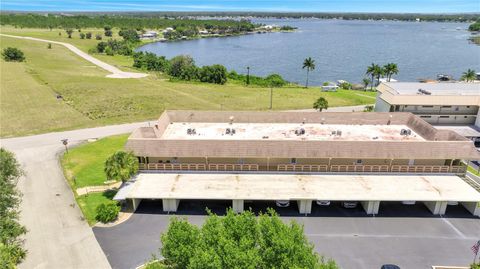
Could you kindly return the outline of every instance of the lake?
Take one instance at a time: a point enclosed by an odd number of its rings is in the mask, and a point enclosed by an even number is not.
[[[403,81],[414,81],[420,78],[436,78],[436,74],[448,74],[458,78],[469,68],[480,71],[480,47],[467,41],[470,34],[467,30],[468,24],[458,23],[375,21],[313,20],[286,20],[255,20],[255,22],[268,24],[287,25],[298,27],[298,31],[290,33],[255,34],[235,37],[211,38],[174,42],[147,44],[137,50],[148,51],[170,58],[182,54],[192,55],[198,65],[223,64],[230,70],[235,70],[240,73],[245,73],[248,65],[252,74],[263,76],[273,73],[281,74],[285,79],[293,82],[304,83],[306,70],[302,70],[303,60],[307,57],[315,58],[316,68],[310,75],[310,84],[319,85],[326,81],[346,80],[352,82],[359,82],[363,79],[367,66],[373,62],[382,65],[389,62],[397,63],[400,73],[393,78]]]

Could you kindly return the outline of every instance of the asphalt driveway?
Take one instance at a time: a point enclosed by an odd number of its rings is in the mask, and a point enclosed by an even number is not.
[[[434,217],[422,203],[411,206],[407,206],[400,203],[381,203],[380,214],[374,217],[367,215],[361,207],[353,209],[343,209],[338,202],[327,207],[313,206],[311,215],[306,217],[298,213],[296,203],[292,202],[288,208],[276,208],[274,202],[253,201],[244,205],[256,212],[265,211],[267,207],[274,207],[286,222],[293,219],[304,224],[305,232],[310,241],[314,243],[317,251],[326,256],[335,259],[342,268],[380,268],[381,264],[390,263],[397,264],[403,268],[429,268],[433,265],[467,265],[474,259],[470,248],[480,237],[480,222],[478,217],[474,217],[461,206],[449,206],[444,217]],[[160,235],[167,227],[170,216],[162,211],[161,201],[143,201],[135,214],[127,221],[117,226],[109,228],[93,228],[94,233],[112,267],[120,269],[134,268],[151,258],[152,253],[159,255]],[[206,207],[218,214],[223,214],[226,207],[230,206],[230,201],[191,201],[181,201],[177,215],[187,217],[190,222],[199,225],[204,221]]]

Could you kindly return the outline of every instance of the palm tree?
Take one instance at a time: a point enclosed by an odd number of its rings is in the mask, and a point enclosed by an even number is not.
[[[371,87],[372,91],[373,89],[373,82],[376,77],[378,86],[380,78],[384,73],[384,72],[383,68],[376,64],[372,63],[367,69],[367,70],[366,74],[371,76],[371,82],[372,80]]]
[[[372,81],[368,78],[363,78],[362,82],[364,86],[364,87],[365,92],[368,86],[371,82]]]
[[[106,175],[108,180],[120,180],[123,182],[127,181],[130,177],[137,173],[138,169],[138,162],[136,157],[130,152],[118,151],[109,157],[105,162],[104,171]]]
[[[321,97],[316,100],[317,101],[313,104],[313,108],[320,111],[320,112],[324,109],[328,109],[328,101],[323,97]]]
[[[473,82],[476,78],[477,76],[475,70],[471,69],[469,69],[465,72],[464,72],[461,78],[461,80],[468,82]]]
[[[392,75],[397,74],[399,72],[397,64],[393,63],[389,63],[385,65],[384,65],[383,69],[385,74],[387,77],[387,81],[390,82],[391,78]]]
[[[308,88],[308,84],[309,74],[310,71],[315,69],[315,61],[310,57],[309,57],[304,60],[302,69],[305,69],[306,67],[307,71],[306,83],[305,87]]]

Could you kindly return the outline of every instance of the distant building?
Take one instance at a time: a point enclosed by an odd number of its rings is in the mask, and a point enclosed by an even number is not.
[[[332,82],[328,82],[328,84],[326,85],[322,85],[321,87],[322,91],[331,92],[336,92],[339,87],[338,85]]]
[[[438,128],[449,128],[475,141],[480,142],[480,83],[448,82],[425,83],[413,82],[402,82],[388,83],[379,84],[375,108],[375,112],[411,112],[433,125],[444,126]]]
[[[205,35],[209,34],[208,30],[200,30],[199,33],[201,35]]]
[[[154,31],[148,31],[146,32],[142,34],[141,33],[141,38],[156,38],[158,36],[158,32]]]

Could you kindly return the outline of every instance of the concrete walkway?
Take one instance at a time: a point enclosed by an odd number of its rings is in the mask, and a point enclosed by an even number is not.
[[[126,72],[122,71],[116,67],[102,61],[82,51],[73,45],[68,43],[48,40],[30,37],[19,36],[3,34],[0,34],[2,36],[14,38],[30,40],[48,43],[57,44],[64,46],[79,56],[90,62],[107,71],[111,73],[106,77],[113,78],[140,78],[148,76],[148,74],[142,73]]]
[[[101,192],[112,189],[117,188],[118,188],[121,186],[122,182],[120,181],[121,182],[117,182],[110,184],[102,186],[90,186],[81,188],[77,188],[76,191],[77,195],[79,196],[94,192]]]
[[[117,134],[128,133],[141,126],[149,126],[146,122],[136,123],[61,132],[24,137],[5,139],[0,139],[0,146],[14,152],[26,174],[18,183],[18,188],[23,194],[23,200],[21,206],[21,223],[27,227],[28,231],[25,237],[25,246],[28,251],[27,259],[21,264],[19,268],[97,268],[111,268],[91,229],[83,219],[80,209],[76,206],[73,194],[63,175],[58,158],[64,149],[60,139],[68,139],[70,145],[75,145],[90,138],[99,138]]]

